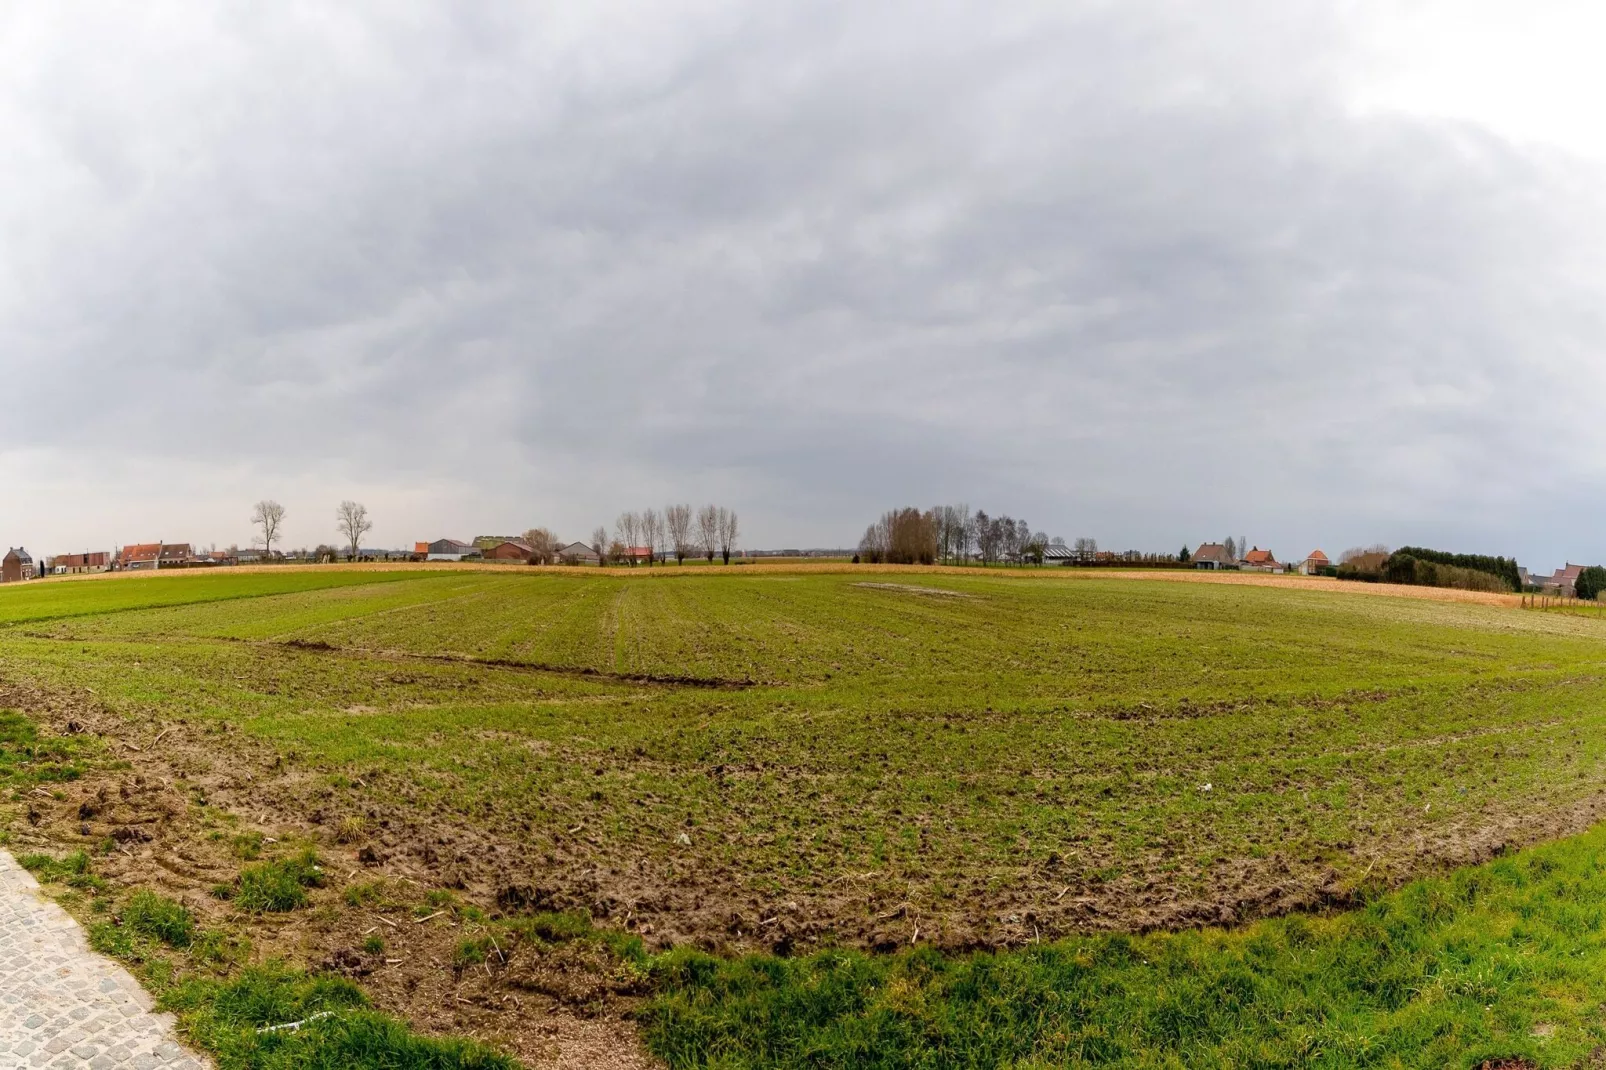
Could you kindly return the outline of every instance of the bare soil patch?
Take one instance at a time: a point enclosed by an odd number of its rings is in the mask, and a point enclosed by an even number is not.
[[[876,582],[859,582],[852,585],[857,588],[883,590],[935,597],[961,599],[967,599],[975,596],[964,592],[905,584]]]
[[[502,916],[494,897],[468,895],[455,854],[444,857],[426,842],[414,841],[415,852],[392,852],[411,832],[394,835],[386,818],[373,810],[376,836],[341,842],[309,781],[266,743],[199,721],[133,724],[84,702],[15,685],[0,688],[0,705],[25,710],[55,732],[96,735],[128,768],[94,768],[82,779],[30,794],[12,826],[14,850],[92,851],[108,837],[116,849],[95,859],[95,871],[119,888],[152,888],[187,905],[204,923],[244,934],[263,957],[280,956],[358,979],[378,1007],[405,1018],[426,1034],[471,1036],[511,1052],[531,1067],[648,1068],[658,1065],[643,1049],[631,1018],[638,993],[617,981],[613,963],[566,949],[505,948],[503,957],[467,968],[454,966],[454,951],[473,928],[446,912],[419,924],[416,909],[431,890],[448,888]],[[243,863],[232,849],[233,836],[255,833],[270,852],[276,843],[313,842],[332,879],[308,909],[282,914],[244,914],[212,895],[212,888],[232,881]],[[386,889],[382,905],[352,907],[343,899],[345,889],[377,883]],[[380,953],[364,951],[364,940],[377,933],[386,944]],[[497,843],[495,856],[505,859],[513,847]]]

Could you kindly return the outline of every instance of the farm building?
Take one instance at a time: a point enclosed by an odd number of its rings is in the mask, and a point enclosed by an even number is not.
[[[480,549],[471,544],[447,538],[427,543],[417,543],[414,552],[423,553],[428,561],[457,561],[482,559],[483,555]]]
[[[1312,551],[1301,565],[1299,570],[1302,575],[1320,575],[1323,571],[1331,566],[1330,560],[1320,548]]]
[[[33,559],[23,547],[11,548],[0,563],[0,582],[14,582],[33,579],[35,575]]]
[[[536,553],[534,547],[521,538],[504,539],[488,547],[482,545],[478,546],[486,560],[500,560],[527,561]],[[481,540],[476,540],[477,546]]]
[[[50,563],[50,571],[56,574],[68,574],[93,573],[107,571],[110,566],[110,554],[106,552],[83,552],[85,553],[57,555]]]
[[[1237,562],[1227,552],[1225,546],[1219,543],[1207,543],[1201,545],[1191,558],[1195,569],[1216,570],[1237,567]]]
[[[1052,544],[1043,548],[1042,557],[1044,564],[1057,565],[1068,565],[1075,561],[1077,556],[1076,552],[1069,547],[1062,544]]]
[[[600,557],[592,547],[580,542],[574,542],[556,550],[555,559],[567,564],[596,565],[600,563]]]

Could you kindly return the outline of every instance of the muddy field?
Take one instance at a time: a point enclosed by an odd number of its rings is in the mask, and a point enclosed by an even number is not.
[[[539,1065],[621,1065],[642,1058],[629,1025],[643,981],[593,943],[498,944],[482,961],[463,960],[462,942],[519,916],[574,909],[647,945],[796,954],[819,946],[1001,948],[1088,930],[1177,928],[1347,903],[1355,891],[1585,827],[1601,816],[1606,747],[1599,623],[1482,605],[1348,596],[1316,587],[1084,578],[1049,581],[904,570],[909,582],[821,570],[696,574],[657,584],[604,576],[433,570],[421,573],[276,574],[231,592],[215,577],[90,583],[73,603],[0,597],[2,704],[87,747],[82,776],[11,801],[13,848],[89,849],[114,887],[154,886],[272,952],[355,977],[377,1000],[430,1031],[481,1036]],[[213,894],[251,860],[312,845],[330,875],[307,909],[277,915],[243,913]],[[128,590],[159,592],[142,606]]]

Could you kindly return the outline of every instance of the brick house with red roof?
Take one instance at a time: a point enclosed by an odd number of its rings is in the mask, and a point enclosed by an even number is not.
[[[1255,547],[1244,555],[1242,566],[1246,570],[1280,573],[1285,570],[1284,566],[1276,561],[1271,551]]]

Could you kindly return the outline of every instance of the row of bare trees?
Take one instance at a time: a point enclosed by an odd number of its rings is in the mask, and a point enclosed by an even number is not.
[[[868,527],[859,545],[859,558],[870,563],[931,564],[936,560],[939,542],[936,517],[933,512],[923,513],[913,506],[889,511]]]
[[[361,538],[374,527],[365,505],[351,500],[344,500],[336,508],[337,529],[345,541],[350,558],[359,557]],[[260,530],[264,553],[271,554],[274,543],[280,536],[286,513],[285,507],[271,498],[258,501],[253,508],[251,523]]]
[[[703,556],[711,563],[718,555],[726,565],[736,549],[740,531],[737,512],[722,506],[708,505],[696,510],[688,504],[670,504],[661,511],[650,508],[641,512],[624,512],[616,518],[611,542],[606,528],[599,527],[593,532],[592,547],[604,564],[652,564],[672,558],[681,565],[689,557]]]
[[[872,563],[952,563],[969,561],[974,555],[985,564],[1042,562],[1045,551],[1050,544],[1064,544],[1062,539],[1050,539],[1044,532],[1033,532],[1025,520],[1002,515],[993,518],[981,509],[972,514],[967,504],[937,506],[924,512],[912,507],[888,511],[867,529],[859,545],[859,559]]]
[[[697,510],[686,504],[671,504],[660,511],[653,509],[623,513],[616,519],[612,540],[603,526],[594,530],[590,546],[603,564],[653,564],[673,556],[678,563],[699,555],[712,562],[718,554],[727,565],[736,549],[740,528],[736,512],[723,506],[707,505]],[[337,526],[352,558],[359,556],[361,538],[374,527],[364,504],[346,499],[336,509]],[[269,554],[281,534],[286,511],[279,502],[265,498],[254,505],[251,521],[260,531],[264,550]],[[538,527],[527,530],[521,538],[531,547],[531,563],[550,564],[557,562],[564,544],[550,528]]]

